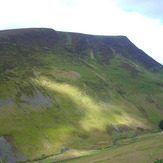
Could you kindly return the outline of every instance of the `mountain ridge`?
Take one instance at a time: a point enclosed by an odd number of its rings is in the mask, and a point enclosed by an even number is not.
[[[19,159],[21,155],[28,159],[41,157],[42,154],[48,155],[56,153],[61,150],[67,148],[81,148],[95,149],[107,146],[116,138],[132,136],[146,132],[154,132],[159,131],[158,124],[163,116],[163,72],[162,65],[152,59],[139,49],[124,36],[97,36],[74,33],[62,32],[55,31],[52,29],[44,29],[24,29],[0,31],[0,111],[0,135],[3,140],[5,138],[12,148],[13,154]],[[16,155],[19,151],[20,155]]]
[[[119,50],[120,49],[124,48],[128,50],[129,53],[134,53],[133,59],[137,60],[137,61],[147,68],[148,68],[151,70],[156,70],[162,68],[163,68],[162,64],[159,63],[145,53],[134,45],[126,36],[110,36],[92,35],[79,33],[67,32],[58,32],[52,29],[48,28],[25,28],[23,29],[18,29],[10,30],[0,31],[0,38],[4,38],[9,37],[19,36],[19,35],[23,37],[23,33],[25,35],[26,39],[32,41],[33,39],[44,39],[44,44],[46,39],[55,43],[59,40],[58,35],[64,33],[68,34],[70,36],[78,35],[78,37],[82,37],[86,42],[86,39],[93,37],[95,37],[91,39],[95,39],[102,38],[105,45],[111,44],[113,47],[118,45],[117,44],[116,39],[120,39],[117,41],[121,42],[121,44],[126,45],[125,47],[121,47],[120,43],[118,48],[117,47],[117,52],[119,52],[125,57],[131,57]],[[42,38],[41,37],[42,34]]]

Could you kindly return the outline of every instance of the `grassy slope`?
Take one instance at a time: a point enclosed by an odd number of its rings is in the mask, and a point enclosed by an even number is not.
[[[110,149],[105,149],[98,151],[93,151],[88,153],[88,151],[84,153],[83,151],[77,152],[79,151],[72,150],[61,156],[55,156],[52,160],[52,158],[48,160],[42,162],[46,163],[55,162],[59,162],[56,160],[62,160],[62,162],[81,163],[87,162],[90,163],[98,163],[96,162],[105,163],[109,163],[107,162],[115,163],[119,162],[124,163],[131,163],[129,162],[138,163],[136,162],[145,163],[152,163],[158,159],[162,159],[162,154],[163,150],[162,146],[163,142],[163,136],[162,138],[163,133],[159,133],[161,134],[151,134],[139,136],[136,138],[130,140],[130,139],[121,140],[116,146]],[[74,157],[79,157],[77,158],[68,160],[68,159],[66,161],[66,158],[73,158]]]
[[[8,135],[14,137],[15,142],[10,142],[14,147],[15,152],[19,152],[28,158],[37,158],[44,154],[48,155],[59,152],[63,148],[81,148],[96,149],[111,144],[113,138],[141,131],[158,131],[157,125],[163,116],[162,105],[163,107],[163,69],[156,72],[151,72],[139,63],[122,55],[124,51],[128,52],[125,48],[121,51],[114,45],[107,46],[100,40],[101,38],[76,34],[60,33],[58,32],[54,33],[50,30],[44,29],[40,29],[37,34],[27,31],[6,35],[1,38],[0,54],[2,59],[0,65],[1,74],[0,75],[0,100],[4,102],[0,106],[0,135]],[[113,41],[117,40],[120,38],[114,38]]]

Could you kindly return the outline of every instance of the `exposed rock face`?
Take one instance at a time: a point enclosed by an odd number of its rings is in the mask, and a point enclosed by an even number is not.
[[[122,134],[123,133],[127,133],[133,131],[133,129],[128,126],[124,124],[116,125],[118,124],[112,123],[112,125],[107,125],[107,131],[109,135],[113,135],[117,136]]]
[[[19,155],[19,159],[18,157],[17,159],[13,151],[11,146],[7,141],[5,138],[5,136],[1,136],[0,139],[0,161],[3,162],[14,163],[12,162],[20,161],[25,159],[26,158],[22,156],[20,157]]]
[[[6,104],[13,104],[15,102],[11,100],[13,99],[9,98],[5,100],[0,100],[0,106],[2,106]]]

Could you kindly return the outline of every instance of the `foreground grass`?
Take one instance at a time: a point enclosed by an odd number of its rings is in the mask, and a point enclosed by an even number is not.
[[[139,136],[133,139],[126,139],[118,140],[118,144],[117,145],[110,148],[97,151],[78,151],[73,150],[66,153],[62,155],[53,157],[46,160],[42,161],[43,163],[58,162],[83,163],[87,162],[91,163],[95,163],[97,162],[104,163],[109,163],[107,162],[114,163],[120,162],[123,163],[131,163],[129,162],[138,163],[136,162],[143,163],[152,163],[158,159],[162,159],[163,147],[163,132],[160,133],[147,134],[145,135]],[[74,159],[69,159],[72,158]]]

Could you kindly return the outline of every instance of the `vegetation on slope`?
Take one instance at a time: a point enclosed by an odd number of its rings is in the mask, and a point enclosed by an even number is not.
[[[8,142],[12,145],[14,153],[19,153],[27,158],[35,158],[39,157],[43,154],[47,155],[56,153],[65,148],[82,148],[95,149],[101,147],[107,146],[112,143],[112,139],[124,136],[133,135],[136,133],[152,131],[159,131],[158,125],[163,116],[163,71],[162,66],[137,48],[124,36],[110,37],[85,35],[81,34],[57,32],[50,29],[19,29],[21,30],[1,31],[0,34],[0,101],[0,135],[9,138]]]
[[[60,162],[57,160],[61,160],[63,162],[79,163],[92,162],[109,163],[107,162],[115,163],[119,162],[124,163],[129,162],[138,163],[136,162],[145,163],[162,163],[163,158],[162,155],[163,150],[162,146],[163,140],[162,133],[158,134],[150,134],[139,136],[135,138],[131,139],[121,139],[117,145],[110,148],[93,151],[85,152],[85,153],[81,151],[80,152],[73,150],[70,151],[62,155],[54,156],[53,158],[49,158],[41,162],[45,163],[56,162]]]

